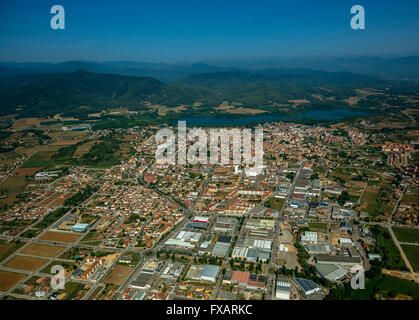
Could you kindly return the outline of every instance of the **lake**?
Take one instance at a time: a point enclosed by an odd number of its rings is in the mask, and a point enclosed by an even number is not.
[[[363,112],[346,109],[334,109],[330,110],[311,110],[300,113],[301,114],[280,116],[270,115],[255,115],[251,116],[229,117],[204,116],[198,117],[186,117],[179,120],[186,121],[187,126],[198,126],[207,125],[212,126],[235,125],[241,125],[260,122],[273,122],[282,120],[299,119],[329,120],[339,120],[347,117],[368,115],[368,112]]]

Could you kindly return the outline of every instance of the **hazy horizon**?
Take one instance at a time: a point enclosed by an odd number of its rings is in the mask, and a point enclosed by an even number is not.
[[[386,60],[408,58],[412,57],[419,58],[419,54],[396,54],[392,55],[332,55],[314,56],[310,55],[302,56],[267,56],[239,58],[219,59],[212,58],[204,59],[198,59],[172,60],[134,59],[110,59],[106,60],[94,59],[78,59],[56,60],[29,60],[25,61],[13,60],[0,60],[0,63],[7,64],[7,63],[14,64],[57,64],[73,62],[106,64],[107,63],[142,63],[176,65],[183,65],[204,64],[226,66],[230,65],[234,66],[235,63],[259,63],[264,62],[268,63],[283,62],[294,62],[294,63],[302,61],[310,62],[317,61],[324,61],[354,59],[352,60],[369,59]]]

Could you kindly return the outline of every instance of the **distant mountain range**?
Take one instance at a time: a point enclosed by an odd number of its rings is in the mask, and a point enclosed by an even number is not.
[[[405,57],[392,58],[376,57],[340,57],[304,58],[300,57],[292,58],[282,58],[265,60],[245,61],[225,61],[219,65],[233,65],[241,69],[256,70],[269,68],[282,69],[310,69],[327,71],[332,72],[344,71],[387,78],[402,79],[419,79],[419,57],[415,56],[409,56]]]
[[[386,78],[407,79],[419,79],[419,57],[411,56],[398,58],[367,57],[325,58],[287,58],[266,60],[244,61],[236,60],[212,63],[178,64],[125,61],[109,61],[100,63],[89,61],[71,61],[59,63],[30,63],[0,62],[0,78],[23,74],[42,73],[59,73],[72,72],[82,69],[90,72],[105,73],[110,73],[133,76],[152,77],[165,82],[175,82],[192,75],[204,73],[211,73],[242,70],[247,71],[252,71],[266,69],[305,69],[322,70],[332,72],[350,72]]]
[[[165,82],[171,82],[180,80],[190,75],[201,73],[228,71],[238,69],[233,67],[219,67],[203,63],[199,63],[188,65],[182,65],[157,63],[122,61],[118,62],[107,62],[101,63],[86,61],[69,61],[60,63],[28,63],[0,62],[0,77],[7,77],[15,75],[42,73],[62,73],[73,72],[79,70],[83,70],[98,73],[108,73],[132,76],[151,77],[158,79]]]
[[[259,83],[277,85],[288,88],[289,87],[328,86],[346,86],[355,84],[359,86],[363,84],[367,85],[373,83],[385,82],[377,77],[370,76],[348,72],[333,72],[319,71],[308,69],[264,69],[253,71],[230,71],[210,73],[205,73],[193,75],[175,83],[191,86],[199,86],[207,88],[212,88],[221,86],[230,87]]]
[[[127,76],[112,74],[93,73],[82,70],[73,72],[61,73],[21,75],[9,78],[0,82],[0,106],[1,114],[11,114],[16,113],[27,116],[33,115],[42,116],[53,115],[59,113],[70,113],[75,116],[84,115],[95,112],[99,112],[105,109],[122,106],[137,109],[143,108],[142,102],[147,101],[170,105],[176,105],[182,103],[193,103],[198,97],[191,91],[182,90],[152,78]]]
[[[268,68],[257,70],[247,70],[231,67],[220,67],[207,64],[175,65],[160,63],[130,62],[131,61],[98,63],[82,61],[71,61],[62,63],[0,63],[0,115],[19,113],[19,116],[50,116],[59,113],[83,118],[90,114],[117,107],[125,107],[131,110],[148,110],[144,102],[172,107],[182,105],[192,105],[199,101],[201,110],[219,105],[223,101],[236,102],[244,106],[259,108],[275,113],[279,104],[284,106],[291,105],[290,100],[301,99],[314,103],[320,108],[347,107],[343,100],[355,95],[355,89],[370,87],[380,89],[397,86],[404,89],[404,93],[409,92],[418,93],[419,82],[413,81],[387,80],[381,77],[345,71],[330,72],[307,69],[284,69]],[[400,64],[407,66],[416,64],[418,59],[414,57],[386,63],[387,69],[395,72]],[[169,78],[172,80],[164,83],[160,78]],[[159,79],[150,76],[146,74],[156,74]],[[320,94],[326,99],[314,98]],[[385,67],[384,62],[375,65]]]

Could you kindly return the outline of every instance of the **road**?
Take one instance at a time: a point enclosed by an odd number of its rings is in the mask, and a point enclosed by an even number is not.
[[[276,264],[276,256],[279,244],[278,242],[280,229],[280,224],[283,219],[284,212],[287,204],[293,193],[302,169],[304,165],[305,161],[302,162],[290,187],[281,210],[275,220],[274,234],[272,244],[271,257],[269,263],[265,266],[267,277],[267,286],[266,290],[267,294],[265,294],[265,300],[269,300],[276,295],[275,294],[271,285],[276,282],[275,274],[272,274],[268,271],[273,268],[275,271],[278,267]]]

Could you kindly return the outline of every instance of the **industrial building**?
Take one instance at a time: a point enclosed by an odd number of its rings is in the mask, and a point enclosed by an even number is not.
[[[381,256],[378,254],[367,254],[367,256],[368,260],[372,261],[377,260],[381,260]]]
[[[360,257],[337,256],[326,255],[317,255],[315,257],[317,264],[329,264],[342,265],[346,265],[351,266],[358,265],[362,262],[361,261]]]
[[[306,243],[317,243],[318,241],[318,236],[317,232],[305,231],[301,236],[301,242]]]
[[[161,277],[164,278],[172,279],[176,279],[181,275],[182,271],[184,268],[184,264],[178,264],[180,263],[173,264],[175,263],[169,263],[165,269],[163,271]]]
[[[291,284],[288,278],[283,276],[278,276],[276,280],[275,291],[275,296],[277,299],[286,300],[290,300],[291,290]]]
[[[266,277],[262,275],[258,275],[253,273],[241,271],[237,271],[227,270],[223,278],[223,284],[229,284],[238,285],[239,287],[248,289],[253,290],[263,290],[265,287]]]
[[[187,274],[186,278],[188,279],[206,281],[212,282],[216,282],[218,271],[219,273],[220,267],[218,266],[208,265],[202,266],[198,266],[192,265],[194,266],[191,266]]]
[[[234,228],[234,226],[237,224],[237,220],[236,219],[226,218],[219,218],[215,223],[213,229],[214,231],[223,232],[232,232]]]
[[[207,265],[203,268],[201,275],[201,279],[205,281],[216,282],[217,275],[219,271],[220,267],[219,266]]]
[[[245,226],[246,228],[251,229],[252,229],[273,230],[275,226],[275,220],[263,219],[250,219],[252,220],[248,220]]]
[[[270,251],[263,250],[255,248],[249,248],[247,252],[246,259],[252,261],[261,261],[266,262],[270,257]]]
[[[155,272],[160,272],[162,267],[163,267],[164,263],[163,261],[160,261],[156,259],[151,259],[144,263],[144,264],[142,268],[141,269],[142,272],[147,273],[153,274]]]
[[[221,235],[220,235],[217,240],[217,241],[214,246],[212,252],[213,255],[223,257],[227,255],[230,244],[232,238],[231,236]]]
[[[339,238],[339,244],[344,245],[353,245],[353,243],[352,239],[348,238]]]
[[[190,222],[185,226],[188,228],[192,228],[196,229],[205,230],[207,227],[210,220],[208,217],[202,217],[196,216],[198,217],[193,218],[191,222]]]
[[[140,272],[133,282],[132,281],[131,286],[134,288],[143,289],[150,288],[152,282],[153,276],[153,274],[149,273]]]
[[[317,270],[320,275],[321,276],[326,279],[333,282],[340,280],[346,276],[348,272],[349,271],[345,269],[338,265],[330,264],[320,264],[316,265]]]
[[[308,244],[304,244],[304,246],[309,254],[313,255],[318,254],[329,254],[331,253],[331,249],[329,245],[318,245]]]
[[[348,222],[346,221],[342,221],[340,224],[340,230],[344,231],[348,231],[352,232],[352,225]]]
[[[202,234],[198,232],[185,231],[181,231],[175,238],[171,238],[166,241],[164,245],[170,247],[184,248],[185,249],[190,248],[194,248],[196,244],[199,240]]]
[[[72,231],[79,232],[86,232],[90,225],[91,224],[80,223],[76,223],[76,224],[72,226]]]
[[[293,278],[293,280],[296,285],[301,292],[306,296],[308,296],[318,291],[321,291],[321,288],[315,283],[312,280],[300,278]]]
[[[212,239],[213,239],[213,235],[209,234],[203,239],[203,240],[200,246],[200,249],[207,249],[211,243]]]
[[[229,243],[221,243],[217,242],[214,246],[212,252],[213,255],[216,256],[224,257],[227,255],[229,247]]]

